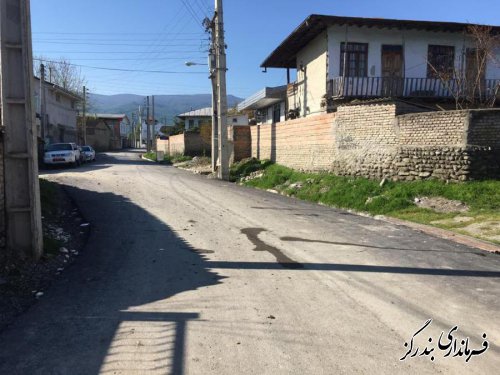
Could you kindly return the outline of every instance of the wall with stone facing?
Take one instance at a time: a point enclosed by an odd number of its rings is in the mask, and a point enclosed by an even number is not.
[[[395,102],[364,105],[350,105],[339,107],[336,114],[320,115],[276,124],[253,126],[251,130],[252,138],[252,156],[262,159],[269,159],[292,168],[307,170],[328,170],[340,175],[360,176],[371,178],[390,178],[396,180],[411,180],[431,178],[455,181],[500,177],[500,110],[473,110],[413,113],[398,115],[407,112],[420,112]]]

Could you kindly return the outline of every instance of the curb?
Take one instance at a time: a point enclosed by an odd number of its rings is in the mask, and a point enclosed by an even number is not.
[[[140,157],[142,160],[150,161],[149,162],[157,163],[157,162],[148,158],[144,157],[144,156],[142,153]]]
[[[500,254],[500,246],[472,237],[454,232],[444,229],[433,227],[423,224],[411,222],[395,218],[383,216],[378,216],[377,219],[398,225],[402,225],[434,236],[479,249],[490,252]]]

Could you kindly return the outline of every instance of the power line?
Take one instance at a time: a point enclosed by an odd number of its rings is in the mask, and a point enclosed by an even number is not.
[[[65,53],[69,54],[74,53],[81,54],[90,53],[101,54],[105,53],[112,54],[144,54],[151,53],[151,51],[71,51],[63,50],[53,51],[49,50],[39,51],[34,51],[36,54],[41,53]],[[202,50],[175,50],[173,51],[157,52],[158,54],[169,53],[192,53],[207,52]]]
[[[158,35],[158,32],[143,33],[145,32],[114,32],[116,33],[110,32],[32,32],[32,34],[38,34],[61,35]],[[188,35],[202,35],[205,33],[195,32],[187,32],[181,34]],[[177,32],[170,32],[172,33],[160,32],[164,35],[175,34],[180,34]]]
[[[127,46],[138,47],[144,46],[144,43],[129,44],[127,43],[105,43],[83,42],[63,42],[51,41],[43,42],[43,43],[50,44],[73,45],[81,45],[104,46]],[[181,44],[158,44],[155,46],[162,47],[180,47],[184,46],[189,47],[193,47],[198,45],[200,44],[189,44],[183,43]]]
[[[184,5],[192,17],[196,24],[202,27],[202,23],[200,19],[198,17],[196,13],[189,3],[190,2],[184,1],[186,0],[181,0],[181,1]]]
[[[127,69],[117,68],[99,67],[84,65],[68,63],[70,65],[78,67],[82,67],[92,69],[127,72],[151,73],[170,74],[206,74],[206,72],[186,71],[185,72],[179,71],[173,71],[151,70],[145,70]],[[42,61],[48,63],[58,63],[58,61],[53,61],[34,58],[34,60],[38,61]]]

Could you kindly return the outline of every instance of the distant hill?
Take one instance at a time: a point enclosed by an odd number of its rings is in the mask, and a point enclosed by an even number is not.
[[[158,120],[162,120],[166,117],[168,122],[172,123],[175,116],[188,111],[211,106],[212,99],[210,94],[197,94],[195,95],[155,95],[155,116]],[[110,95],[90,94],[89,102],[90,106],[89,113],[125,113],[130,117],[131,112],[137,112],[139,106],[145,105],[145,97],[140,95],[128,94]],[[228,94],[228,106],[233,107],[243,100],[243,99]]]

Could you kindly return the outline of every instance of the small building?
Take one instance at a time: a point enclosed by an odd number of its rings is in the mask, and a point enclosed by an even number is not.
[[[44,85],[45,95],[45,107],[46,114],[44,131],[42,133],[41,124],[41,80],[37,77],[33,77],[33,87],[36,112],[36,117],[38,136],[41,140],[44,137],[45,144],[64,142],[78,142],[77,126],[78,108],[78,104],[83,98],[55,84],[45,81]]]
[[[132,128],[131,123],[127,115],[123,114],[108,114],[98,113],[93,115],[94,119],[103,120],[112,130],[111,146],[110,147],[111,150],[117,150],[129,147],[131,147],[132,143],[132,137],[133,132]]]
[[[287,85],[276,87],[266,87],[238,104],[237,109],[242,112],[253,111],[254,118],[250,118],[250,123],[258,124],[275,123],[285,120],[287,110],[286,107],[286,101]]]
[[[288,82],[287,103],[288,112],[303,117],[326,112],[336,104],[356,99],[388,97],[431,103],[442,102],[454,102],[456,95],[465,95],[473,89],[473,95],[489,96],[493,98],[498,95],[500,83],[500,67],[494,63],[494,58],[488,55],[484,69],[478,66],[478,56],[485,55],[471,33],[471,27],[482,28],[492,35],[500,34],[500,26],[469,25],[465,23],[418,21],[372,18],[344,17],[321,15],[310,15],[260,64],[264,69],[273,68],[287,69]],[[296,81],[290,83],[290,70],[296,70]],[[491,51],[500,60],[500,50]],[[467,79],[479,70],[477,79]],[[474,82],[475,87],[465,83]]]
[[[112,147],[112,142],[114,135],[114,130],[102,119],[87,119],[86,126],[86,131],[87,145],[91,146],[97,151],[109,151]]]
[[[211,125],[212,119],[212,107],[206,107],[177,115],[176,117],[184,121],[185,125],[185,130],[189,130],[195,128],[199,128],[204,124]],[[240,114],[238,115],[227,115],[227,125],[237,126],[241,126],[248,125],[248,116]]]

